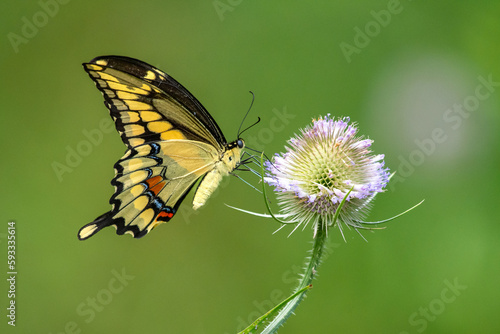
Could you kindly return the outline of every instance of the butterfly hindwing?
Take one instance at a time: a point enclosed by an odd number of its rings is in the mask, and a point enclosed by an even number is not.
[[[136,238],[143,236],[153,229],[158,224],[169,221],[173,216],[186,195],[198,179],[212,169],[216,152],[211,146],[200,142],[171,140],[157,143],[145,144],[128,150],[124,156],[115,165],[115,176],[111,183],[115,186],[115,193],[111,198],[112,210],[106,214],[100,216],[93,222],[81,229],[78,237],[82,240],[87,239],[104,227],[115,225],[118,234],[130,233]]]

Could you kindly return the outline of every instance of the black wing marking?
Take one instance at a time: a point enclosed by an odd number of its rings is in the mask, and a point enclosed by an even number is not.
[[[154,127],[151,131],[146,125],[150,120],[159,121],[149,113],[144,117],[138,112],[143,111],[156,112],[174,128],[179,130],[188,139],[208,142],[217,147],[225,147],[226,140],[220,128],[200,102],[185,88],[172,77],[160,70],[148,64],[133,58],[114,56],[105,56],[95,58],[83,66],[98,88],[103,93],[106,106],[108,107],[125,144],[129,146],[139,145],[147,142],[163,140],[156,131],[158,127]],[[128,136],[143,140],[129,140]],[[133,122],[134,126],[126,125]]]

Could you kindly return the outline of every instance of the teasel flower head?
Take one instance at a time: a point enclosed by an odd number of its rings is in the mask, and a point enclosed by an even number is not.
[[[329,115],[316,120],[287,142],[285,153],[277,154],[266,165],[267,172],[265,180],[277,193],[277,201],[282,214],[289,222],[297,222],[296,228],[301,225],[305,226],[311,223],[315,231],[322,225],[324,229],[334,224],[334,218],[337,212],[337,225],[342,233],[342,224],[348,227],[361,228],[375,196],[384,190],[390,178],[390,172],[384,166],[384,155],[374,155],[371,150],[372,141],[358,134],[358,126],[347,118],[335,119]]]

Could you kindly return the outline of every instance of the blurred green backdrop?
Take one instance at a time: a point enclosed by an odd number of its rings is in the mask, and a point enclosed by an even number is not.
[[[262,197],[235,178],[228,178],[207,206],[195,213],[187,201],[176,218],[140,240],[116,236],[111,228],[82,243],[75,236],[80,227],[108,210],[114,163],[125,151],[117,132],[99,127],[109,117],[101,96],[80,65],[96,56],[110,54],[124,55],[144,60],[169,73],[189,89],[213,115],[229,139],[233,139],[254,91],[256,99],[247,124],[261,116],[262,122],[245,134],[248,144],[269,154],[281,151],[286,140],[318,115],[350,116],[364,134],[375,140],[374,151],[386,154],[386,165],[398,174],[386,193],[379,195],[370,218],[377,221],[395,214],[426,198],[423,206],[374,233],[364,233],[367,243],[351,230],[345,244],[337,230],[331,232],[330,254],[307,298],[279,333],[498,333],[500,255],[498,214],[499,159],[500,5],[498,1],[332,1],[144,1],[4,1],[1,13],[1,141],[2,149],[0,244],[3,275],[0,291],[1,333],[234,333],[292,290],[312,237],[310,228],[287,237],[286,229],[273,235],[277,223],[232,211],[224,203],[263,212]],[[17,250],[16,327],[8,326],[7,222],[16,221]],[[103,136],[89,147],[86,134],[98,132]],[[68,164],[68,155],[73,149],[85,153]],[[53,169],[57,163],[69,167],[62,173]]]

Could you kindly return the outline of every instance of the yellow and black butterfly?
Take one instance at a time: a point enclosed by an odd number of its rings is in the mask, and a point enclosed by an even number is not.
[[[240,165],[244,141],[240,138],[232,142],[228,143],[216,122],[198,100],[185,88],[169,75],[144,62],[132,58],[117,56],[102,56],[82,65],[103,95],[107,106],[124,143],[127,147],[125,154],[114,166],[116,175],[111,182],[115,187],[115,192],[110,200],[112,209],[81,228],[78,233],[78,239],[84,240],[92,236],[103,228],[109,226],[115,226],[117,234],[129,233],[136,238],[142,237],[159,224],[169,221],[175,214],[179,206],[196,181],[201,178],[193,199],[193,208],[197,209],[202,206],[221,181],[222,177],[230,173]]]

